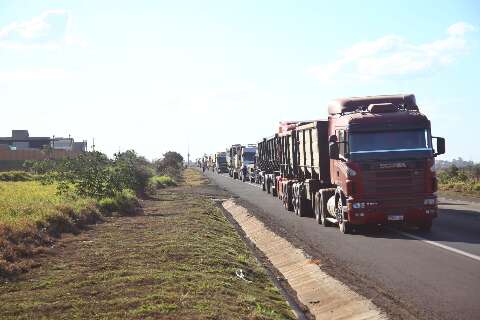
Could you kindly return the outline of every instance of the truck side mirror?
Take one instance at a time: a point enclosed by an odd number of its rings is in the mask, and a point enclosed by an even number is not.
[[[339,146],[337,142],[330,142],[329,145],[329,153],[330,159],[335,160],[339,160]]]
[[[445,153],[445,139],[441,137],[432,137],[436,139],[436,154],[435,152],[434,156],[440,155]]]

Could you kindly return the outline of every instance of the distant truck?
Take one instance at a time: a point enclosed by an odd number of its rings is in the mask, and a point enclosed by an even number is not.
[[[255,163],[256,145],[250,145],[244,146],[239,144],[235,144],[230,147],[228,151],[229,155],[229,175],[235,179],[239,179],[243,181],[252,180],[255,169]]]
[[[227,161],[226,152],[218,152],[214,154],[214,161],[215,171],[219,174],[228,172],[228,166]]]
[[[280,133],[274,141],[275,147],[278,151],[277,158],[272,155],[273,163],[264,167],[264,159],[259,156],[266,175],[274,173],[276,168],[273,164],[278,161],[279,172],[275,179],[277,193],[286,208],[295,212],[300,216],[314,214],[318,223],[328,226],[338,224],[342,233],[350,233],[355,226],[370,224],[375,225],[384,225],[390,223],[404,223],[418,226],[421,230],[430,230],[433,220],[437,215],[437,182],[434,166],[434,157],[445,152],[445,139],[438,137],[432,137],[430,121],[419,110],[414,95],[389,95],[339,99],[331,102],[328,107],[329,116],[327,120],[321,120],[293,124]],[[436,147],[433,147],[432,139],[436,139]]]

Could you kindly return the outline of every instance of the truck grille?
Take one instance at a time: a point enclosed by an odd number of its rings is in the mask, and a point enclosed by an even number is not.
[[[382,170],[380,169],[364,171],[364,194],[417,194],[425,191],[425,172],[423,169],[419,169],[415,167],[411,168],[393,169],[386,169]]]

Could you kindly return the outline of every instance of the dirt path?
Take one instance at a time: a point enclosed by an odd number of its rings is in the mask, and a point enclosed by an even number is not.
[[[55,318],[60,319],[116,319],[120,318],[137,319],[155,318],[170,319],[287,319],[294,317],[287,303],[270,280],[266,273],[236,232],[213,202],[201,194],[203,181],[195,172],[189,171],[187,175],[187,185],[158,193],[157,198],[144,202],[145,214],[140,216],[112,218],[76,236],[67,235],[39,259],[38,267],[14,281],[0,284],[0,318],[9,319]],[[241,279],[236,275],[241,270],[246,279]]]

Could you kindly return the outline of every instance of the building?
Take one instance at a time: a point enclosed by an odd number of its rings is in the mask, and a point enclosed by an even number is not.
[[[62,159],[75,156],[82,152],[87,151],[87,141],[75,142],[73,138],[49,137],[30,137],[28,130],[12,130],[12,137],[0,137],[0,171],[19,169],[23,168],[23,163],[27,160],[35,160]]]
[[[50,145],[51,137],[30,137],[28,130],[12,130],[12,137],[0,137],[0,148],[5,149],[7,148],[11,150],[34,149],[42,149]]]

